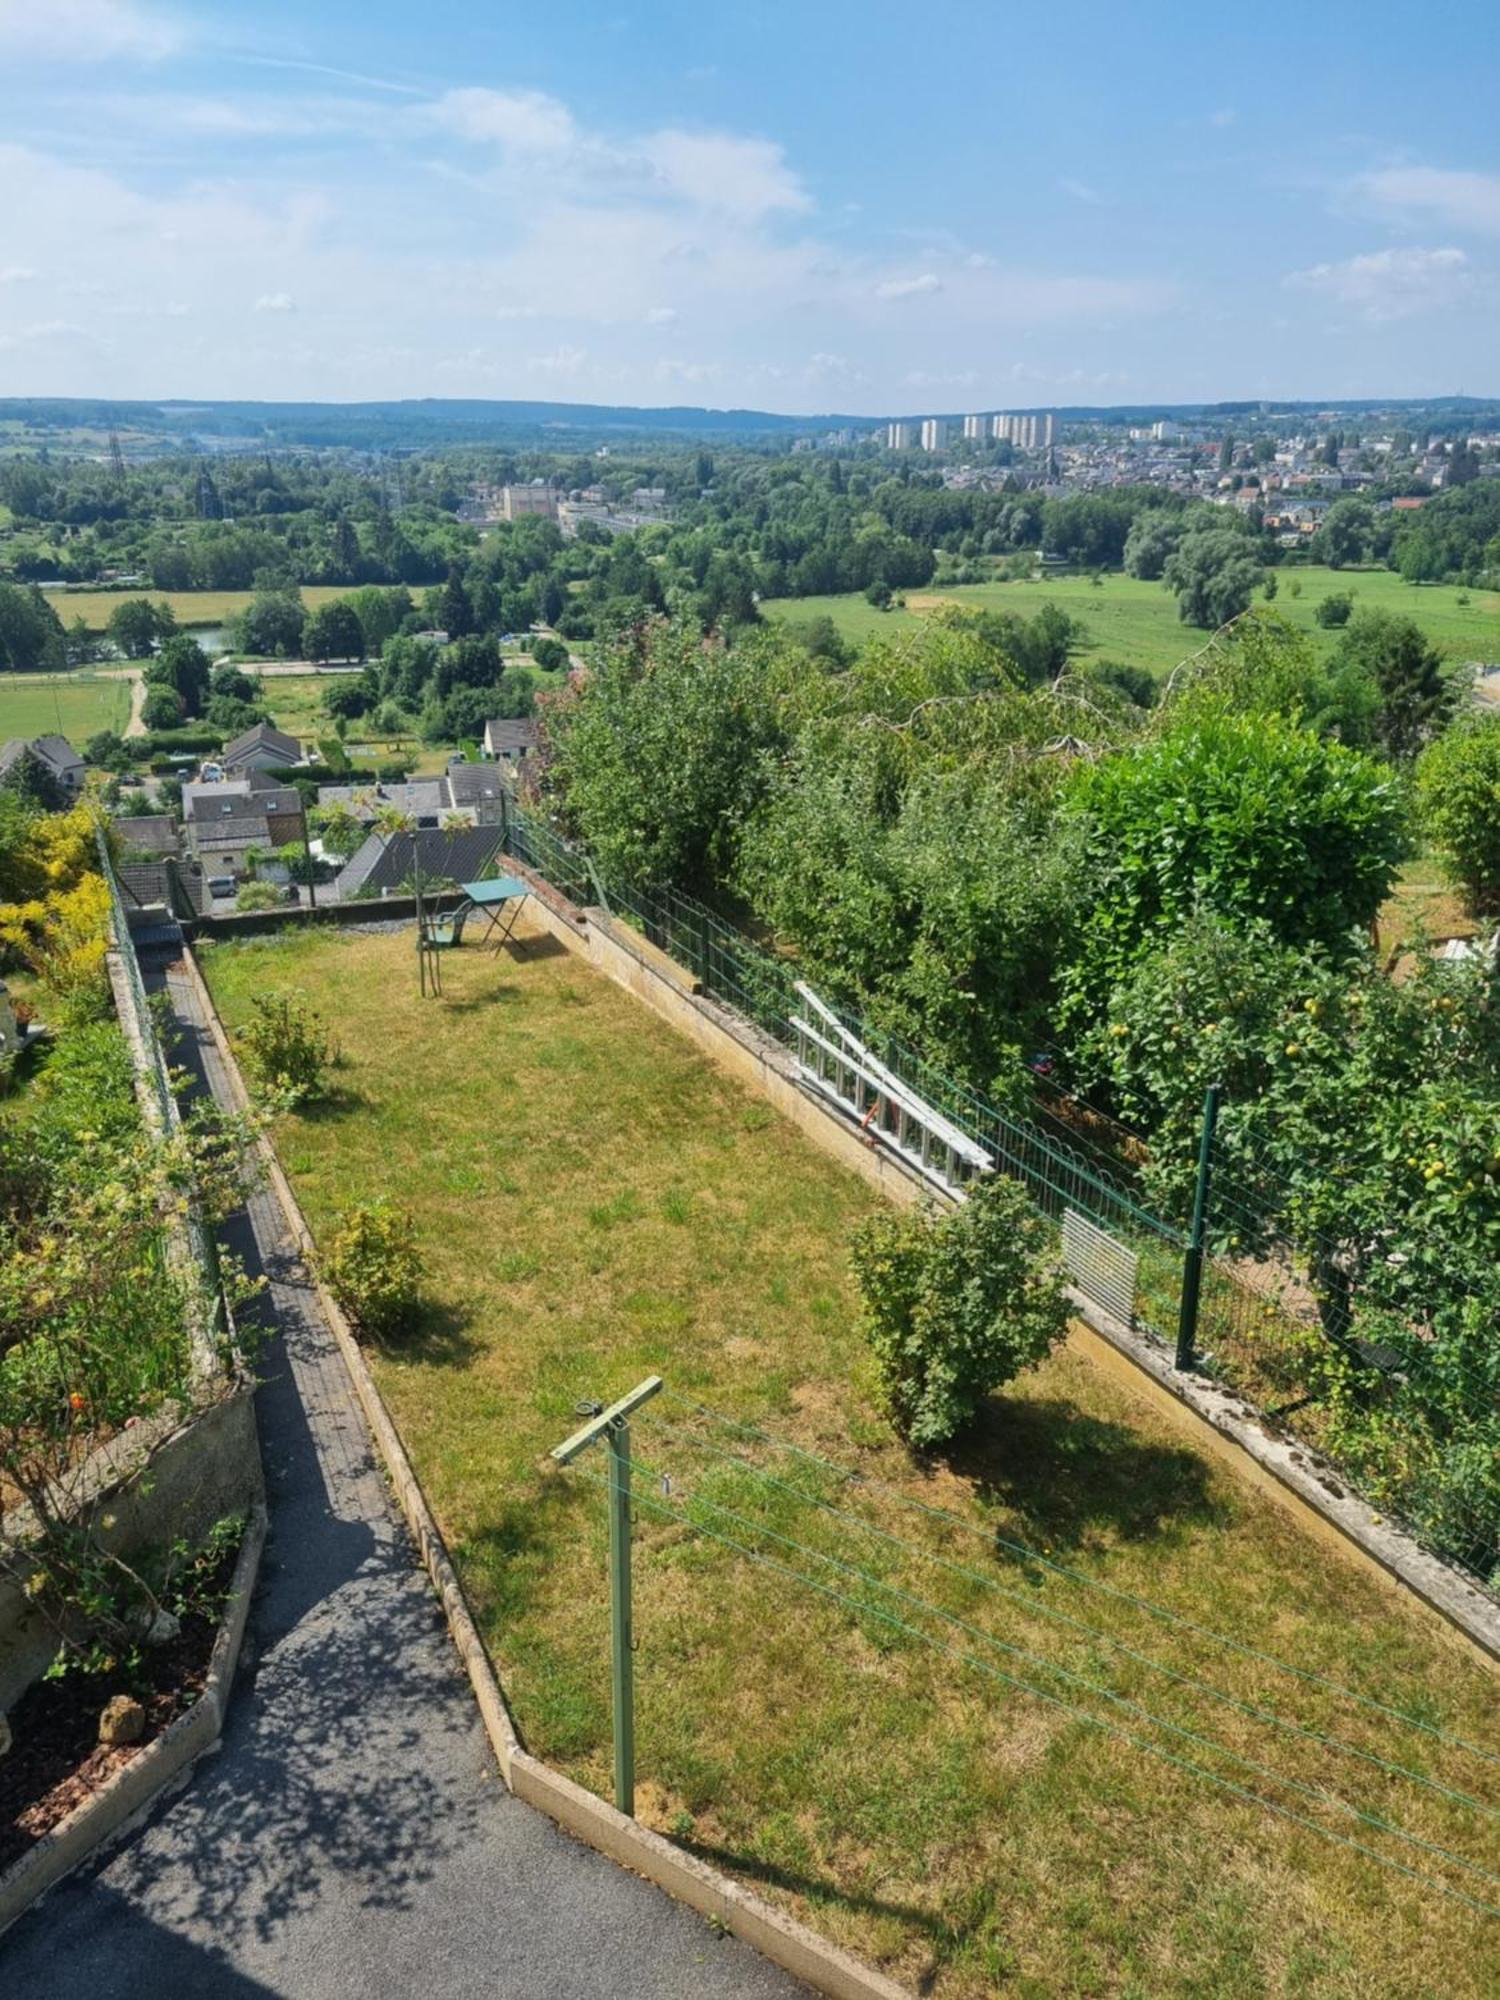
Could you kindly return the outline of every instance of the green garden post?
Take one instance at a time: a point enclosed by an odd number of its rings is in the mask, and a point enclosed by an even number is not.
[[[554,1460],[565,1467],[602,1437],[608,1444],[609,1466],[613,1723],[616,1808],[624,1815],[634,1817],[634,1779],[633,1643],[631,1576],[631,1466],[629,1420],[634,1411],[657,1394],[664,1385],[661,1377],[652,1375],[604,1411],[596,1405],[580,1405],[580,1413],[588,1412],[588,1422],[550,1453]]]
[[[1179,1371],[1190,1372],[1196,1367],[1196,1337],[1199,1316],[1213,1146],[1222,1087],[1214,1083],[1208,1087],[1205,1094],[1191,1231],[1185,1256],[1175,1364]]]
[[[606,1434],[609,1449],[612,1673],[615,1796],[617,1809],[629,1818],[634,1815],[634,1735],[631,1552],[631,1470],[629,1422],[621,1417]]]

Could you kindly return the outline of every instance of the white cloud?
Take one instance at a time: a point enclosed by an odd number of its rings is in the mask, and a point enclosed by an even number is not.
[[[98,63],[131,58],[155,62],[176,52],[187,40],[181,26],[167,16],[130,4],[130,0],[0,0],[0,54],[43,61]]]
[[[799,213],[811,207],[811,200],[786,162],[782,147],[769,141],[725,133],[692,133],[671,129],[657,132],[641,142],[640,152],[658,183],[673,194],[697,206],[752,221],[775,212]]]
[[[943,280],[934,272],[925,272],[914,276],[889,278],[877,283],[874,289],[875,297],[882,300],[897,300],[934,294],[943,290]]]
[[[1372,322],[1385,322],[1451,306],[1464,300],[1474,289],[1474,274],[1466,253],[1455,247],[1433,248],[1390,248],[1288,274],[1284,282],[1291,288],[1318,293],[1354,310]]]
[[[37,275],[34,267],[21,265],[9,265],[0,268],[0,285],[23,283],[33,280]]]
[[[1385,213],[1404,218],[1422,217],[1437,220],[1454,229],[1500,234],[1500,175],[1403,165],[1361,175],[1353,184],[1356,195]]]
[[[491,143],[519,153],[544,155],[569,152],[578,142],[578,131],[570,112],[558,99],[539,91],[501,91],[476,87],[451,90],[428,108],[429,116],[462,138],[479,143]]]
[[[571,380],[583,373],[589,361],[588,353],[581,348],[570,344],[563,344],[548,353],[530,357],[526,365],[532,372]]]
[[[1063,178],[1058,182],[1059,190],[1075,200],[1089,206],[1103,206],[1106,198],[1096,189],[1090,185],[1072,178]]]
[[[674,307],[659,306],[648,309],[644,317],[646,325],[654,327],[666,327],[675,323],[680,315]]]
[[[296,310],[296,301],[286,290],[262,294],[256,297],[253,309],[259,313],[285,314]]]

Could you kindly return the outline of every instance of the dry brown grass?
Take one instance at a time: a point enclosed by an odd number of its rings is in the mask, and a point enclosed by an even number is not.
[[[606,1535],[596,1466],[562,1474],[546,1458],[584,1396],[610,1396],[655,1369],[675,1392],[860,1470],[853,1487],[662,1397],[638,1423],[638,1731],[643,1817],[762,1886],[832,1936],[949,2000],[986,1993],[1480,1998],[1500,1983],[1497,1924],[1355,1851],[1352,1838],[1481,1899],[1500,1902],[1500,1819],[1153,1672],[1124,1645],[1230,1697],[1492,1802],[1500,1743],[1492,1681],[1393,1593],[1339,1560],[1071,1351],[997,1398],[979,1435],[942,1462],[914,1463],[877,1414],[846,1268],[847,1231],[874,1197],[626,996],[534,936],[516,957],[448,956],[443,1001],[419,1001],[411,937],[318,934],[212,949],[206,970],[231,1024],[258,989],[297,987],[327,1011],[349,1056],[334,1105],[281,1123],[277,1143],[317,1231],[346,1200],[388,1191],[412,1209],[430,1267],[434,1311],[420,1337],[375,1363],[532,1746],[601,1792],[609,1785]],[[1130,1594],[1411,1714],[1406,1724],[1171,1623],[1098,1586]],[[1290,1787],[1293,1778],[1465,1856],[1491,1877],[1466,1873]],[[681,1512],[852,1597],[839,1604],[664,1517]],[[1184,1767],[1189,1759],[1329,1830],[1302,1827]],[[1488,1757],[1454,1748],[1433,1727],[1487,1747]]]

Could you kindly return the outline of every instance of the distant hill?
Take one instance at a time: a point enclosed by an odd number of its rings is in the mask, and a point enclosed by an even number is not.
[[[660,408],[478,399],[417,399],[356,403],[0,398],[0,442],[42,443],[54,436],[60,449],[76,444],[79,433],[128,436],[132,449],[185,447],[221,451],[300,446],[368,450],[408,450],[452,444],[488,443],[576,450],[614,438],[639,444],[652,439],[767,443],[839,429],[867,434],[886,419],[835,413],[796,416],[755,410],[672,406]],[[1500,401],[1455,395],[1428,399],[1359,399],[1322,402],[1244,401],[1181,405],[1149,404],[1100,407],[1044,405],[1069,423],[1142,424],[1157,420],[1230,426],[1272,417],[1378,415],[1397,422],[1451,429],[1482,416],[1493,422],[1500,416]],[[913,415],[944,415],[929,408]]]

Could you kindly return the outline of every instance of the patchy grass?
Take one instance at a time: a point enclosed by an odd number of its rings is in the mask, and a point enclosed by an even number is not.
[[[130,682],[123,679],[105,679],[81,671],[64,675],[23,673],[0,675],[0,741],[49,733],[62,733],[78,748],[92,734],[108,729],[123,733],[130,711]]]
[[[1377,921],[1378,944],[1383,955],[1403,951],[1420,939],[1430,943],[1454,937],[1473,937],[1480,926],[1468,909],[1461,894],[1447,877],[1439,856],[1422,854],[1404,864]]]
[[[105,632],[112,613],[122,601],[144,597],[170,606],[180,627],[220,626],[252,603],[255,593],[249,590],[166,591],[129,587],[117,590],[49,588],[42,592],[67,627],[81,617],[91,631]],[[302,601],[308,609],[349,593],[352,586],[304,586],[299,587]]]
[[[1205,642],[1208,635],[1180,623],[1175,597],[1161,584],[1109,572],[1096,587],[1085,574],[966,586],[932,587],[907,593],[907,608],[881,612],[868,605],[861,594],[767,601],[761,609],[769,616],[797,622],[828,614],[845,637],[861,644],[872,635],[890,633],[943,603],[1031,615],[1051,601],[1086,624],[1092,642],[1079,657],[1107,659],[1144,668],[1162,677]],[[1274,609],[1311,637],[1321,653],[1331,652],[1341,634],[1316,625],[1314,608],[1329,593],[1348,591],[1354,596],[1356,612],[1371,608],[1414,618],[1447,655],[1458,659],[1500,662],[1500,593],[1446,586],[1411,585],[1389,570],[1333,571],[1323,566],[1280,568]]]
[[[1232,1477],[1166,1418],[1068,1351],[994,1401],[979,1434],[949,1458],[914,1464],[877,1414],[847,1271],[847,1231],[876,1197],[625,995],[535,932],[512,955],[448,954],[444,1000],[419,1000],[412,937],[325,932],[209,947],[204,968],[231,1028],[260,990],[294,988],[325,1012],[347,1054],[332,1103],[279,1121],[276,1143],[318,1233],[344,1203],[390,1193],[413,1212],[430,1274],[431,1309],[419,1336],[372,1358],[532,1746],[598,1791],[609,1792],[608,1599],[602,1464],[562,1473],[546,1458],[586,1397],[608,1398],[655,1370],[671,1390],[637,1420],[637,1682],[640,1816],[764,1888],[823,1931],[934,1994],[1257,1996],[1487,1996],[1500,1980],[1500,1926],[1258,1802],[1263,1798],[1485,1901],[1500,1901],[1500,1819],[1416,1782],[1423,1776],[1494,1802],[1495,1682],[1393,1595]],[[1143,1609],[1137,1598],[1410,1714],[1405,1723]],[[861,1471],[857,1486],[693,1411],[707,1405]],[[668,1509],[824,1584],[838,1601],[700,1535]],[[1357,1815],[1386,1818],[1492,1872],[1469,1875]],[[1489,1760],[1438,1739],[1422,1723],[1488,1747]]]

